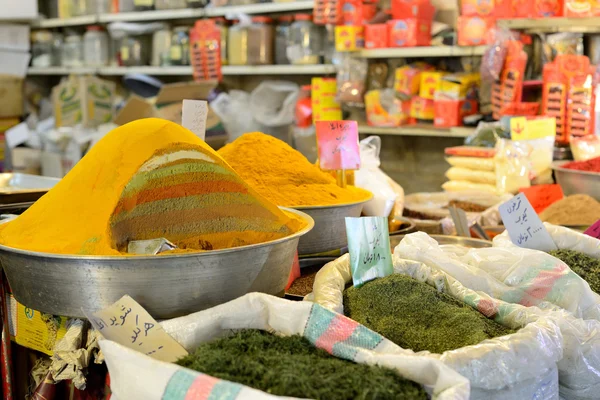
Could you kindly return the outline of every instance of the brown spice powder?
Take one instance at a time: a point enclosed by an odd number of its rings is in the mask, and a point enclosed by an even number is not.
[[[542,221],[551,223],[557,225],[591,225],[600,219],[600,203],[588,195],[580,194],[569,196],[552,204],[539,214]]]

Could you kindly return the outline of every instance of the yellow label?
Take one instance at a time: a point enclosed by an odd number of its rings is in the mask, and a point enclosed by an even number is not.
[[[57,340],[59,340],[66,334],[66,317],[54,316],[30,309],[17,302],[17,315],[16,322],[17,322],[15,339],[16,343],[28,348],[42,352],[49,355],[53,354],[52,350]]]
[[[336,51],[341,52],[346,52],[359,50],[360,48],[364,47],[364,27],[360,26],[335,26],[335,45]]]
[[[176,45],[177,46],[171,46],[170,49],[170,59],[173,60],[181,60],[182,58],[182,50],[180,46]]]
[[[134,5],[137,6],[153,6],[154,4],[154,0],[134,0]]]
[[[122,61],[126,61],[129,60],[129,48],[126,46],[122,46],[120,50],[121,59]]]
[[[514,140],[527,140],[538,139],[550,136],[555,137],[556,135],[556,119],[553,117],[545,117],[528,120],[526,117],[516,117],[510,119],[511,139]]]

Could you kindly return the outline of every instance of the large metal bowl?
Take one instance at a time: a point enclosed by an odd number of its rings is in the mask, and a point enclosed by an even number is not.
[[[296,210],[284,209],[304,219],[307,226],[295,234],[274,241],[228,249],[203,252],[157,256],[82,256],[60,255],[26,251],[0,245],[0,261],[4,269],[14,296],[21,303],[30,308],[55,315],[75,317],[84,317],[82,310],[96,311],[109,306],[124,295],[129,295],[142,305],[156,319],[172,318],[209,308],[236,298],[250,292],[260,292],[283,296],[299,239],[313,228],[314,222],[310,216]]]
[[[438,235],[429,235],[434,239],[441,245],[458,245],[471,248],[485,248],[492,247],[492,242],[484,240],[454,236]],[[390,242],[392,251],[402,240],[406,235],[394,235],[390,237]]]
[[[372,198],[367,199],[359,202],[338,205],[320,206],[302,206],[293,208],[308,214],[314,221],[314,229],[301,238],[298,247],[298,256],[321,255],[347,247],[347,238],[345,224],[345,217],[360,217],[364,204]]]
[[[554,171],[557,182],[561,187],[565,195],[581,194],[585,194],[590,196],[597,200],[600,200],[600,173],[580,171],[563,168],[561,166],[571,161],[557,161],[552,163],[552,168]]]

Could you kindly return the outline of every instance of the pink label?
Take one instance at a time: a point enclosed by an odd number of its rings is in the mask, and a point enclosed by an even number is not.
[[[599,220],[591,226],[584,232],[585,234],[595,238],[600,239],[600,220]]]
[[[360,168],[360,154],[359,149],[358,126],[356,121],[316,121],[316,131],[320,166],[322,170],[355,170]]]

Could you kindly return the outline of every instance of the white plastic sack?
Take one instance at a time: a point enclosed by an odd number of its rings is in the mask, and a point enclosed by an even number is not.
[[[381,139],[377,136],[370,136],[360,142],[360,150],[361,166],[359,170],[355,172],[355,186],[369,191],[373,194],[373,198],[364,205],[363,214],[369,216],[375,216],[388,217],[397,201],[400,200],[403,206],[404,196],[404,190],[400,187],[401,193],[396,193],[389,182],[390,178],[380,169],[380,159]]]
[[[545,253],[512,246],[505,248],[469,249],[458,246],[441,246],[431,238],[421,232],[407,236],[394,250],[399,256],[423,262],[432,269],[442,270],[469,288],[509,302],[539,306],[527,308],[529,312],[545,316],[553,320],[559,327],[563,336],[563,346],[564,358],[558,362],[561,397],[574,400],[598,398],[600,391],[600,322],[592,318],[599,312],[594,299],[599,297],[589,289],[589,285],[576,275],[563,262]],[[584,321],[550,302],[556,301],[578,313],[580,318],[582,313],[592,319]],[[558,240],[559,245],[570,243],[572,249],[591,249],[584,245],[580,247],[576,241]],[[565,228],[549,226],[552,237]],[[495,245],[503,242],[502,238],[493,241]]]
[[[260,83],[258,87],[251,92],[250,97],[250,109],[256,121],[262,125],[269,127],[277,127],[285,125],[291,125],[294,120],[294,111],[296,102],[299,92],[299,86],[293,82],[268,80]]]
[[[493,299],[485,294],[477,293],[465,287],[448,275],[418,262],[406,261],[394,253],[394,272],[411,276],[420,281],[425,282],[469,305],[501,323],[519,331],[513,334],[484,341],[478,345],[468,346],[439,354],[434,354],[424,351],[415,354],[440,360],[470,380],[471,384],[471,399],[558,399],[558,376],[556,362],[562,358],[562,336],[557,326],[548,319],[528,312],[527,308]],[[328,264],[319,271],[315,279],[312,300],[319,304],[338,312],[343,312],[343,292],[346,284],[352,281],[349,256],[345,255]]]
[[[247,92],[238,90],[232,90],[228,93],[220,93],[217,97],[210,105],[215,113],[223,123],[229,135],[229,140],[233,141],[243,134],[248,132],[261,131],[260,126],[254,119],[252,111],[250,107],[250,96]]]
[[[469,396],[469,384],[466,379],[437,360],[412,354],[346,317],[309,302],[294,302],[259,293],[252,293],[210,309],[161,323],[164,330],[190,352],[203,343],[226,336],[233,330],[246,329],[260,329],[286,336],[300,334],[317,346],[325,349],[339,357],[360,363],[383,366],[393,369],[406,378],[421,384],[436,400],[467,400]],[[172,364],[158,361],[139,353],[127,349],[113,342],[104,340],[100,342],[111,377],[112,396],[118,400],[153,399],[187,400],[205,398],[250,399],[271,399],[276,397],[237,384],[215,379]],[[216,383],[209,397],[202,391]],[[226,395],[230,397],[216,397]]]

